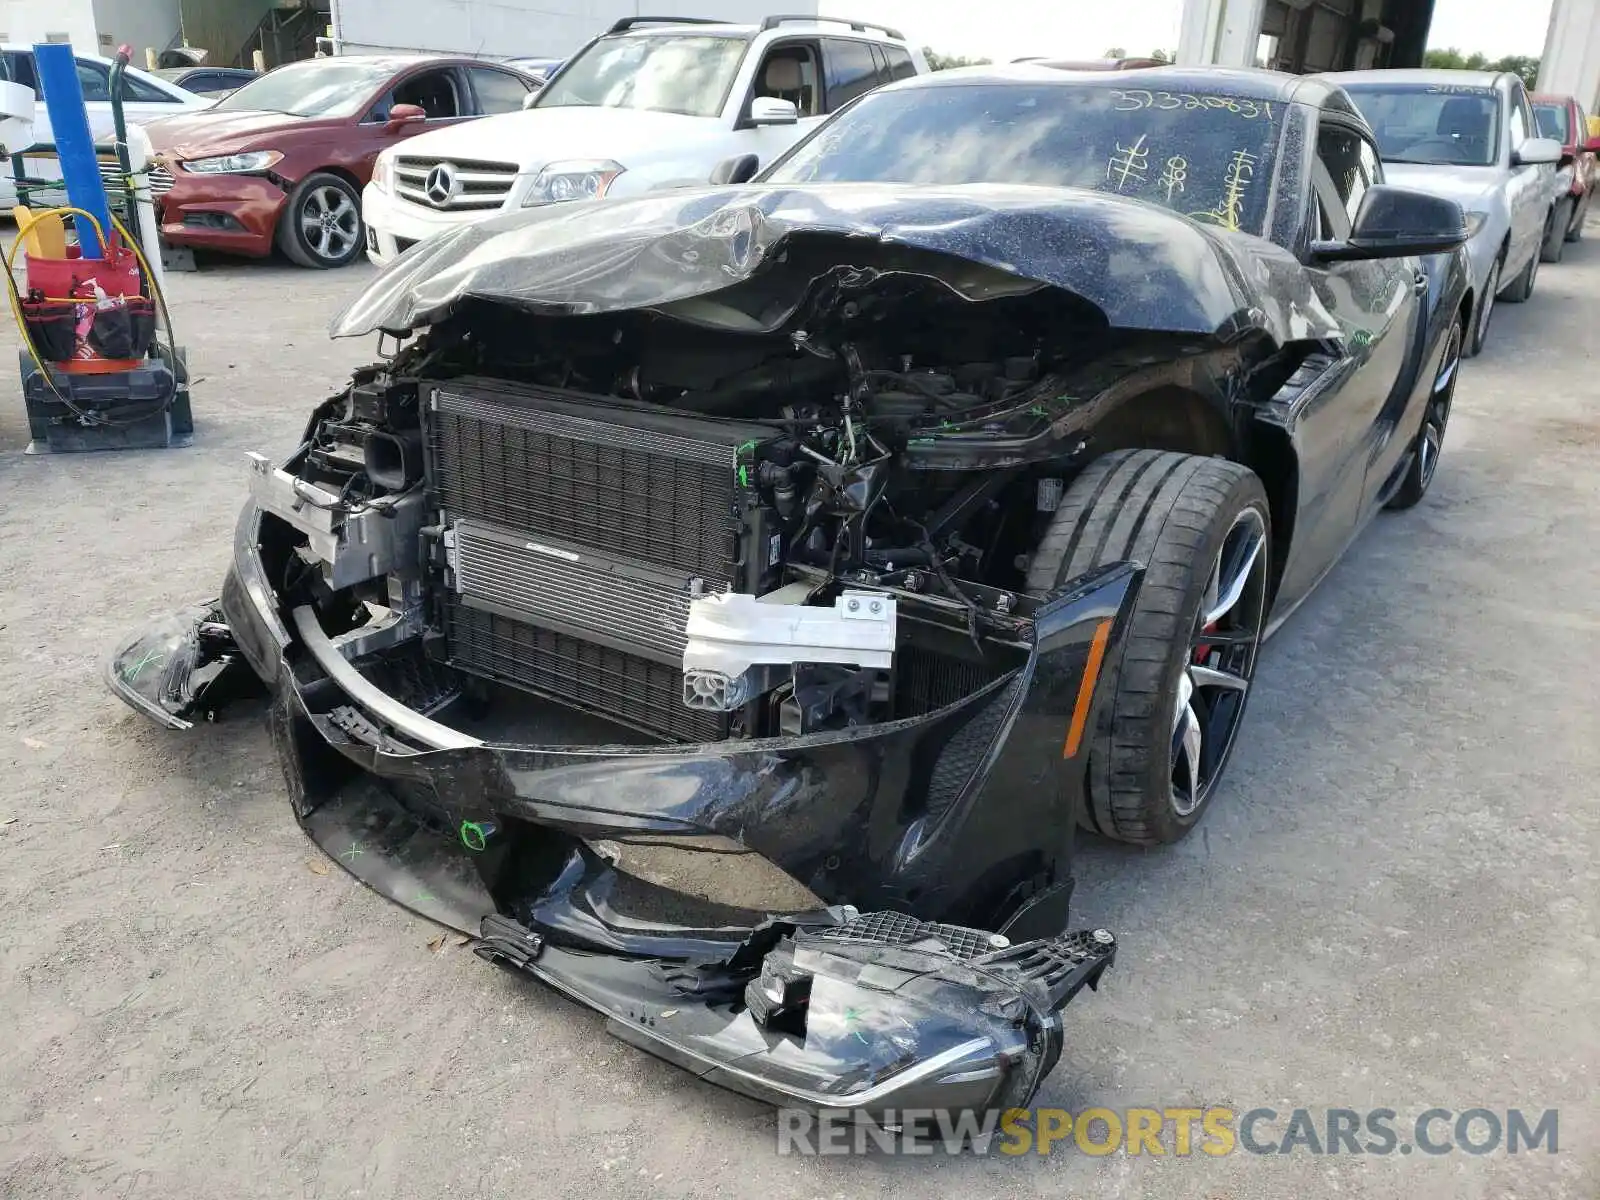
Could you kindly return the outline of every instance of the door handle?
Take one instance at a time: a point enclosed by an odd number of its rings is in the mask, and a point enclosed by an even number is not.
[[[1414,274],[1413,285],[1413,290],[1416,295],[1426,295],[1429,289],[1429,281],[1427,275],[1423,272],[1419,270]]]

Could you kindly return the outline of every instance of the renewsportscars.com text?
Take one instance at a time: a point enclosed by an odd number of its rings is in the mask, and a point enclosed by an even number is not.
[[[1260,1155],[1324,1155],[1421,1156],[1559,1153],[1559,1110],[1542,1110],[1430,1107],[1407,1116],[1390,1108],[1248,1109],[1214,1106],[1071,1110],[1043,1107],[986,1113],[909,1110],[885,1113],[879,1121],[858,1113],[785,1109],[778,1112],[778,1153],[806,1155],[977,1153],[1013,1156],[1063,1153],[1222,1157],[1242,1152]]]

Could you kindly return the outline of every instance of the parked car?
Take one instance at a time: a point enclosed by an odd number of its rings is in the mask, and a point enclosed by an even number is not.
[[[560,66],[564,60],[548,58],[515,58],[507,61],[507,65],[512,66],[542,83],[547,81]]]
[[[1466,354],[1476,355],[1485,343],[1496,298],[1519,303],[1532,296],[1557,197],[1556,164],[1562,155],[1560,143],[1541,136],[1523,81],[1513,74],[1451,70],[1379,70],[1324,75],[1347,90],[1376,133],[1388,177],[1395,182],[1459,201],[1468,214],[1475,308]]]
[[[159,69],[153,74],[187,91],[216,100],[220,99],[260,76],[260,72],[243,68],[197,65],[191,66]]]
[[[152,174],[162,236],[172,244],[264,258],[276,247],[298,265],[313,268],[341,267],[359,257],[364,243],[359,197],[380,151],[432,131],[456,127],[482,115],[518,111],[535,80],[503,65],[473,59],[432,56],[350,56],[305,60],[275,68],[205,110],[151,124],[148,129],[160,165]]]
[[[844,1110],[1025,1106],[1057,1059],[1061,1007],[1110,965],[1116,938],[1104,930],[1066,934],[1075,822],[1145,845],[1182,838],[1210,806],[1240,729],[1266,631],[1304,598],[1374,511],[1419,502],[1439,462],[1468,307],[1464,214],[1455,202],[1387,185],[1369,129],[1336,86],[1286,75],[1156,68],[1139,81],[1015,67],[920,76],[866,94],[751,183],[544,206],[445,232],[410,251],[334,321],[336,336],[417,335],[313,411],[301,447],[279,468],[258,455],[222,596],[136,637],[110,666],[115,692],[168,727],[189,724],[238,686],[265,687],[296,817],[338,863],[397,902],[481,940],[481,956],[528,972],[610,1016],[609,1030],[712,1081],[764,1099]]]
[[[1543,256],[1545,262],[1560,262],[1566,243],[1580,240],[1596,181],[1596,153],[1600,151],[1600,136],[1590,134],[1589,117],[1575,98],[1568,96],[1534,95],[1532,99],[1540,134],[1561,143],[1562,155],[1558,165],[1558,199]]]
[[[759,26],[659,18],[624,18],[577,53],[544,88],[528,111],[424,137],[383,153],[362,201],[372,260],[382,264],[433,233],[508,212],[563,200],[634,194],[662,187],[703,184],[718,161],[739,153],[770,162],[830,114],[875,86],[928,70],[920,53],[895,31],[844,20],[771,16]]]
[[[141,125],[171,114],[202,109],[212,101],[131,66],[124,73],[124,112],[127,123]],[[92,134],[97,141],[114,136],[109,89],[112,60],[93,55],[77,54],[78,75]],[[37,144],[48,144],[52,138],[50,122],[35,71],[32,46],[24,44],[0,45],[0,55],[5,69],[0,75],[35,91],[34,139]],[[17,199],[10,163],[0,163],[0,212],[9,214]],[[26,159],[28,173],[37,179],[55,179],[61,176],[55,160],[36,156]],[[34,203],[45,204],[52,202],[50,196],[38,196]],[[54,202],[65,203],[65,192]]]

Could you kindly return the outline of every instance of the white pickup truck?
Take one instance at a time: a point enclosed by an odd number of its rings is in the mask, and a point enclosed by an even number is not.
[[[381,265],[435,232],[516,209],[558,202],[704,183],[717,164],[732,156],[754,154],[763,166],[787,150],[828,115],[877,86],[929,70],[923,56],[895,30],[847,19],[770,16],[759,26],[684,19],[624,18],[564,63],[526,109],[411,137],[381,153],[362,198],[368,255]]]

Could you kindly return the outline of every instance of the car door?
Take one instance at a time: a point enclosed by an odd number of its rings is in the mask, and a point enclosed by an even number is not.
[[[1305,269],[1319,300],[1343,331],[1343,340],[1321,386],[1294,413],[1294,435],[1299,455],[1300,502],[1295,554],[1285,566],[1279,601],[1291,604],[1306,593],[1357,532],[1370,500],[1369,465],[1389,440],[1383,431],[1406,405],[1421,308],[1421,263],[1413,258],[1346,262],[1319,262],[1308,249]],[[1355,125],[1326,114],[1318,127],[1308,210],[1310,244],[1346,242],[1366,191],[1381,178],[1377,150]]]
[[[473,100],[473,112],[477,115],[494,115],[520,111],[531,89],[528,83],[516,73],[491,66],[474,66],[465,71],[471,85]]]
[[[755,153],[763,167],[781,155],[818,125],[831,110],[825,100],[824,72],[818,44],[814,39],[785,39],[769,43],[757,64],[734,122],[734,133],[727,154]],[[749,123],[750,105],[756,96],[770,96],[795,102],[799,115],[798,122],[787,125],[754,126]]]
[[[472,117],[476,102],[464,73],[451,66],[436,66],[411,71],[397,77],[390,88],[376,99],[361,120],[358,133],[368,168],[378,152],[395,142],[429,131],[450,127]],[[423,109],[426,118],[390,127],[388,121],[391,110],[398,104],[414,105]]]
[[[1525,90],[1519,81],[1510,86],[1505,125],[1508,135],[1500,153],[1509,173],[1508,194],[1512,224],[1510,252],[1504,275],[1509,281],[1525,265],[1531,255],[1538,253],[1543,237],[1545,221],[1554,187],[1554,167],[1550,164],[1517,165],[1514,156],[1524,141],[1535,135],[1537,128]]]

